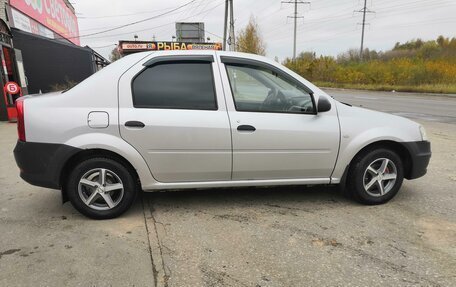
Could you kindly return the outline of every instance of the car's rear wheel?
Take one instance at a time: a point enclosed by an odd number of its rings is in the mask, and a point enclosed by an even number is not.
[[[398,192],[402,184],[404,176],[402,159],[393,151],[388,149],[381,148],[368,150],[356,156],[350,168],[348,179],[348,190],[355,200],[365,204],[380,204],[385,203],[392,199]]]
[[[117,217],[126,211],[134,201],[137,191],[135,180],[131,173],[126,167],[114,160],[106,158],[94,158],[83,161],[75,166],[72,170],[67,181],[66,190],[69,199],[74,207],[83,214],[91,218],[98,219],[107,219]]]

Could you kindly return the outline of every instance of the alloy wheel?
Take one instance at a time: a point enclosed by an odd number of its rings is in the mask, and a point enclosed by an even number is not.
[[[97,210],[109,210],[117,206],[121,201],[124,195],[124,186],[119,176],[110,170],[102,168],[96,168],[98,169],[93,169],[84,174],[81,178],[78,185],[78,192],[81,199],[88,207]]]
[[[363,183],[365,191],[370,195],[374,197],[379,197],[383,196],[392,190],[395,184],[397,177],[397,170],[396,166],[393,161],[387,158],[379,158],[372,162],[367,168],[364,173],[363,179]]]

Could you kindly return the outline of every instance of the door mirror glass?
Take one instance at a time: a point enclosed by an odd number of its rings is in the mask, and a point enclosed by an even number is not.
[[[331,104],[329,100],[326,97],[320,96],[318,101],[318,105],[317,106],[318,112],[326,112],[331,110]]]

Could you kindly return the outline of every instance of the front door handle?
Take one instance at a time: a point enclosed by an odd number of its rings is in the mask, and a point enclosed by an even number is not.
[[[144,128],[145,126],[146,125],[142,122],[138,121],[127,121],[125,124],[126,127],[137,128]]]
[[[256,130],[257,129],[253,126],[249,125],[241,125],[239,126],[238,126],[237,130],[240,131],[255,132]]]

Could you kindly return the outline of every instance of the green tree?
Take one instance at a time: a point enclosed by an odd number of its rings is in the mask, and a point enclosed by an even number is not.
[[[242,52],[255,54],[262,55],[266,55],[266,46],[261,36],[260,32],[259,27],[254,18],[251,17],[249,22],[245,28],[238,33],[237,42],[237,51]]]
[[[444,36],[440,35],[437,39],[436,41],[441,48],[442,46],[442,48],[449,45],[450,41],[449,38],[445,38]]]

